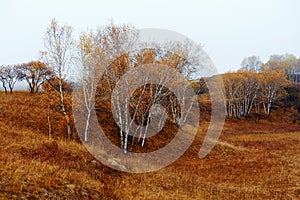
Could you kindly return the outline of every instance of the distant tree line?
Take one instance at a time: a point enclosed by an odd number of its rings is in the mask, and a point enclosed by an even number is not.
[[[11,94],[13,92],[15,85],[17,81],[25,81],[27,82],[30,93],[35,93],[39,91],[41,85],[46,81],[54,77],[54,73],[53,73],[52,69],[45,64],[40,61],[32,61],[30,62],[21,64],[13,65],[1,65],[0,68],[0,80],[5,93],[8,93],[8,90]]]
[[[223,93],[226,100],[225,104],[226,112],[226,116],[229,118],[234,118],[249,117],[251,113],[255,116],[260,116],[262,111],[266,116],[270,115],[273,105],[280,100],[283,104],[281,105],[285,112],[287,108],[295,108],[299,114],[300,110],[300,58],[296,58],[294,55],[288,54],[284,54],[282,55],[272,55],[266,63],[263,63],[258,56],[253,56],[245,58],[242,62],[239,70],[222,74],[224,89]],[[209,78],[202,78],[198,81],[190,82],[197,94],[205,94],[209,92],[205,82],[211,79]]]
[[[241,70],[257,72],[259,72],[263,71],[267,69],[278,71],[283,70],[288,79],[292,82],[300,82],[300,58],[298,58],[292,54],[281,54],[283,55],[277,54],[279,55],[271,55],[269,59],[266,63],[263,63],[258,56],[252,56],[244,58],[244,59],[241,64]]]
[[[284,96],[284,88],[287,84],[287,80],[285,75],[283,71],[277,71],[268,69],[263,71],[259,72],[239,70],[239,71],[232,73],[227,73],[222,75],[225,89],[224,94],[226,97],[226,114],[228,118],[234,117],[238,118],[243,117],[248,117],[252,111],[259,113],[262,107],[265,114],[269,115],[271,111],[272,106],[277,99]]]

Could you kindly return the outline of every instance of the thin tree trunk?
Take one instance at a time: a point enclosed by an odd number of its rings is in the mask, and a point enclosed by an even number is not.
[[[52,133],[52,128],[50,116],[50,111],[49,109],[47,115],[48,129],[48,134],[50,139],[51,139]]]
[[[86,121],[85,131],[84,136],[84,141],[87,142],[88,138],[88,132],[90,120],[91,112],[92,111],[88,110],[88,115]]]
[[[5,91],[6,94],[7,92],[7,90],[5,82],[2,82],[2,85]]]
[[[67,113],[65,106],[64,97],[63,95],[62,84],[60,80],[59,90],[60,88],[60,100],[62,112],[65,118],[67,126],[67,129],[68,139],[71,139],[71,133],[72,135],[71,128],[70,119]]]

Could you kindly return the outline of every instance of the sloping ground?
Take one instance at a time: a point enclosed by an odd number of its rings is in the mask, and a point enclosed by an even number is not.
[[[42,117],[35,121],[44,110],[38,109],[30,109],[35,101],[35,97],[17,93],[10,97],[0,96],[0,198],[5,199],[102,199],[300,199],[300,135],[299,124],[283,123],[275,117],[272,122],[263,119],[259,125],[252,120],[228,120],[218,143],[211,153],[203,159],[198,159],[198,154],[207,124],[202,124],[193,144],[183,156],[170,166],[156,172],[140,174],[132,174],[120,172],[109,168],[96,161],[80,143],[65,140],[55,136],[55,141],[47,137],[47,124]],[[23,117],[20,121],[12,120],[17,116]],[[2,106],[1,105],[12,105],[12,107]]]
[[[102,198],[109,197],[109,191],[105,194],[103,187],[102,173],[105,171],[101,165],[91,162],[92,158],[79,143],[56,141],[49,140],[46,136],[24,129],[20,129],[12,127],[7,128],[7,124],[0,122],[0,132],[1,136],[0,145],[1,152],[0,153],[0,196],[3,198],[16,198],[14,199],[27,198],[39,199],[65,197],[73,199],[79,196],[89,198],[93,197],[98,198]]]

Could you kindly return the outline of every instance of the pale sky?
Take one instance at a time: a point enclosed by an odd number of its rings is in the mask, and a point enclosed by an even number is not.
[[[0,0],[0,64],[14,64],[36,60],[39,51],[44,49],[43,44],[43,35],[53,16],[62,24],[66,23],[73,26],[77,33],[91,29],[95,29],[99,26],[106,24],[110,19],[114,19],[115,23],[130,23],[137,28],[160,28],[172,30],[182,34],[199,43],[204,44],[204,49],[212,59],[220,73],[238,69],[243,58],[254,55],[260,56],[266,62],[271,54],[279,54],[290,53],[300,57],[300,1],[296,0],[182,0],[118,0],[43,0]]]

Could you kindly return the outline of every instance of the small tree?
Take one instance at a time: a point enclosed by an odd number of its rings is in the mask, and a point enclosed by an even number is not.
[[[26,81],[28,84],[30,93],[34,93],[38,92],[39,89],[42,84],[46,81],[53,77],[53,71],[45,64],[39,61],[35,61],[37,62],[31,62],[20,65],[18,68],[20,80],[26,80]]]
[[[7,93],[7,89],[11,90],[10,91],[10,93],[12,93],[16,83],[20,78],[20,74],[19,71],[18,66],[14,65],[2,65],[0,69],[0,80],[2,83],[3,88],[4,88],[6,93]]]
[[[262,65],[263,64],[258,56],[249,56],[251,57],[244,58],[244,59],[241,64],[241,69],[244,70],[248,71],[259,72]]]

